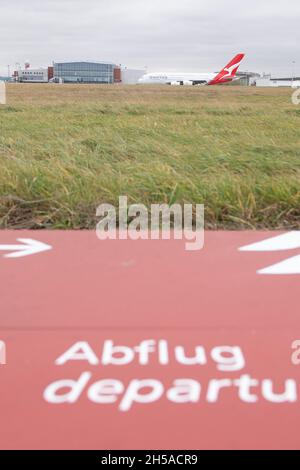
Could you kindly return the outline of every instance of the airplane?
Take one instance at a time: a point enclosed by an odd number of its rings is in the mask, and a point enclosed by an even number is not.
[[[218,74],[214,73],[149,73],[140,78],[139,83],[142,84],[163,84],[175,86],[186,85],[194,86],[197,85],[217,85],[227,83],[238,79],[241,77],[236,77],[236,74],[245,54],[237,54]]]

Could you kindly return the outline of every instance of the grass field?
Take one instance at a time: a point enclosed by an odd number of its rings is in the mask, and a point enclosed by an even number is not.
[[[291,103],[291,89],[264,89],[233,87],[138,87],[71,85],[32,85],[10,84],[8,88],[8,106],[0,106],[0,228],[95,228],[95,208],[102,202],[117,204],[119,195],[128,195],[130,203],[206,203],[206,228],[250,229],[255,228],[300,228],[300,108]]]

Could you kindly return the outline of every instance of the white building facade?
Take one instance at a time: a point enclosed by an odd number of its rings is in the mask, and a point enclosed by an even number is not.
[[[291,78],[273,78],[270,76],[263,76],[263,77],[256,79],[256,86],[261,87],[291,87],[296,88],[300,87],[300,79],[299,77]]]
[[[125,68],[121,68],[121,83],[127,85],[133,85],[138,84],[140,78],[141,78],[145,75],[146,71],[146,69],[131,69],[124,67]]]
[[[23,70],[18,70],[18,76],[17,78],[19,82],[28,83],[47,83],[48,81],[48,69],[44,68],[35,69],[27,68]]]

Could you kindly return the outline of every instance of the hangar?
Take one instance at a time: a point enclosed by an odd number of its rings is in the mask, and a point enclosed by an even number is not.
[[[108,62],[62,62],[58,63],[54,63],[54,80],[61,81],[65,83],[89,83],[110,84],[114,83],[114,70],[119,68],[116,64]]]
[[[133,69],[125,67],[122,67],[121,72],[121,82],[126,85],[134,85],[139,83],[139,81],[143,76],[146,72],[146,69]]]
[[[270,75],[266,75],[256,80],[256,86],[261,87],[291,87],[295,88],[300,87],[300,77],[280,77],[274,78]]]
[[[85,61],[81,62],[64,62],[54,63],[54,71],[53,76],[54,81],[66,83],[107,84],[119,83],[128,84],[136,84],[146,71],[144,70],[131,69],[126,67],[122,67],[112,62],[92,62]]]

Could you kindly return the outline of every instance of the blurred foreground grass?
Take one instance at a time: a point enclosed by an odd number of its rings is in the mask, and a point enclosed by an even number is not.
[[[172,87],[61,85],[21,85],[9,84],[8,89],[8,106],[0,106],[0,228],[94,228],[96,207],[103,202],[117,204],[119,195],[127,195],[130,203],[204,203],[206,207],[206,228],[248,229],[255,228],[300,228],[300,108],[291,104],[291,89],[263,89],[236,87]]]

